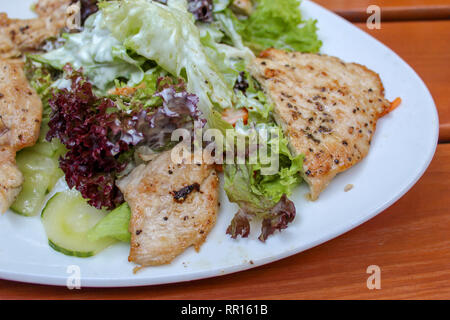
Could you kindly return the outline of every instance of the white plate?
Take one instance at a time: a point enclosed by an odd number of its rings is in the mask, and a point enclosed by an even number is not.
[[[305,1],[302,5],[305,15],[318,19],[319,34],[324,44],[321,52],[366,65],[380,74],[386,89],[387,98],[391,100],[400,96],[403,100],[401,107],[379,121],[378,128],[368,157],[354,168],[338,176],[316,202],[308,202],[303,198],[307,190],[305,186],[300,187],[293,196],[298,212],[297,217],[287,230],[273,236],[264,244],[252,238],[233,241],[224,232],[237,208],[228,202],[222,192],[222,207],[217,224],[198,254],[191,248],[169,265],[149,268],[136,274],[132,272],[134,266],[127,261],[128,246],[124,244],[111,247],[95,257],[86,259],[65,256],[54,251],[48,245],[39,217],[27,218],[10,213],[0,216],[0,278],[52,285],[66,285],[68,266],[75,265],[80,266],[82,286],[108,287],[161,284],[205,278],[240,271],[278,260],[311,248],[340,235],[370,219],[390,206],[410,189],[426,170],[435,152],[438,136],[438,116],[432,97],[423,82],[413,70],[392,51],[368,35],[336,15],[309,1]],[[17,2],[1,0],[0,11],[6,11],[17,17],[31,16],[27,11],[32,0]],[[346,184],[353,184],[355,188],[348,192],[343,192]]]

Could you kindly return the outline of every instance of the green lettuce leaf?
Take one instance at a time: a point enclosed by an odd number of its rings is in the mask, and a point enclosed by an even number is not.
[[[196,94],[200,100],[199,106],[205,117],[209,120],[211,112],[215,107],[225,109],[233,106],[233,86],[227,81],[217,65],[209,57],[202,43],[200,32],[196,25],[192,14],[188,12],[186,0],[171,0],[165,5],[153,1],[139,0],[106,1],[100,4],[104,18],[105,25],[119,41],[123,43],[125,47],[150,60],[154,61],[161,67],[173,75],[185,78],[188,85],[188,91]]]
[[[112,211],[108,214],[101,220],[89,231],[88,236],[89,241],[97,241],[103,238],[109,237],[124,242],[130,242],[131,235],[129,231],[128,232],[131,215],[131,211],[127,203],[123,203],[123,204]]]
[[[227,48],[220,49],[211,32],[217,32],[211,29],[209,30],[204,30],[204,34],[201,37],[201,42],[204,47],[205,52],[211,61],[215,61],[218,71],[223,75],[225,80],[229,86],[233,85],[237,78],[239,73],[240,72],[236,70],[240,68],[234,64],[239,63],[239,60],[226,57],[230,50],[227,50]],[[229,47],[233,49],[235,48]]]
[[[302,182],[301,174],[303,167],[303,155],[293,156],[288,147],[288,141],[280,128],[272,124],[261,124],[251,128],[238,123],[236,127],[236,132],[241,135],[245,136],[251,140],[251,136],[257,134],[263,129],[267,132],[275,132],[275,135],[269,140],[263,141],[268,147],[269,154],[278,155],[278,169],[270,173],[270,165],[261,159],[260,154],[250,155],[244,164],[224,165],[225,185],[225,190],[230,200],[237,203],[247,214],[254,214],[263,219],[277,203],[281,200],[284,195],[290,196],[293,190]]]
[[[52,95],[52,86],[56,79],[60,76],[61,72],[50,67],[50,66],[34,61],[30,56],[26,56],[26,61],[24,66],[25,74],[31,86],[35,89],[37,93],[40,97],[43,103],[44,107],[44,111],[48,111],[50,109],[48,105],[48,101]]]
[[[140,84],[136,87],[134,93],[131,95],[108,95],[108,98],[114,101],[119,109],[128,111],[135,109],[146,109],[156,107],[161,105],[162,101],[160,97],[155,96],[158,80],[162,77],[170,77],[164,70],[157,66],[149,69],[145,72],[144,77]],[[122,82],[117,79],[114,82],[114,86],[120,90],[120,88],[129,87],[128,82]],[[177,79],[173,78],[175,83]]]
[[[246,108],[249,112],[249,117],[251,122],[256,123],[268,122],[272,120],[270,115],[273,108],[268,102],[265,95],[254,80],[246,70],[247,65],[255,57],[251,50],[243,45],[241,36],[235,31],[232,23],[222,14],[215,15],[220,20],[215,24],[199,24],[201,39],[203,45],[206,53],[216,64],[219,70],[224,76],[226,80],[230,85],[234,86],[239,75],[243,73],[249,86],[245,93],[238,90],[234,90],[234,109]],[[231,44],[224,44],[227,38],[232,39]],[[212,119],[212,121],[217,121],[217,119]],[[217,128],[215,125],[211,127]]]
[[[119,40],[113,37],[109,31],[102,26],[102,14],[98,13],[89,17],[85,24],[84,30],[79,33],[65,34],[66,42],[62,47],[44,54],[31,56],[35,60],[44,63],[61,70],[68,62],[76,69],[83,68],[83,72],[95,86],[101,90],[105,90],[112,86],[114,79],[123,78],[129,80],[128,85],[132,86],[141,82],[144,76],[144,72],[141,67],[142,59],[135,59],[131,57],[126,49]]]
[[[257,83],[246,70],[244,74],[249,86],[246,91],[245,94],[240,91],[236,92],[237,100],[236,107],[237,109],[245,107],[249,113],[249,121],[253,123],[275,123],[272,117],[273,105],[269,103],[266,96]]]
[[[213,0],[213,11],[215,12],[219,12],[225,10],[230,4],[231,0]]]
[[[276,48],[290,51],[311,52],[318,52],[322,44],[317,35],[317,28],[315,20],[304,20],[299,9],[300,0],[255,0],[256,4],[256,8],[249,18],[245,19],[239,19],[228,9],[224,12],[233,22],[237,31],[242,36],[244,43],[254,51],[259,52],[269,48]]]

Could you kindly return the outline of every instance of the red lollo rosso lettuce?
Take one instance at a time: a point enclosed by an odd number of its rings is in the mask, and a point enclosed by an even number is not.
[[[112,98],[100,98],[94,94],[92,84],[85,79],[80,71],[74,71],[68,64],[64,69],[67,79],[71,80],[71,90],[63,89],[55,92],[49,102],[52,111],[49,123],[50,128],[46,138],[49,142],[54,138],[59,138],[69,151],[60,160],[60,167],[64,172],[67,183],[70,188],[76,188],[91,205],[99,209],[104,208],[113,209],[124,202],[123,195],[115,184],[118,174],[123,171],[132,160],[132,147],[144,145],[156,150],[167,146],[170,142],[170,133],[175,129],[192,126],[194,122],[204,125],[200,112],[197,108],[198,98],[194,95],[187,93],[182,82],[172,86],[171,81],[163,80],[158,81],[158,92],[154,94],[161,98],[161,106],[154,109],[144,109],[137,106],[130,112],[119,110]]]
[[[250,224],[249,217],[245,212],[244,210],[240,209],[239,209],[237,213],[236,213],[226,231],[226,234],[230,235],[233,239],[236,239],[239,235],[243,238],[245,238],[249,236],[250,232]]]
[[[213,1],[211,0],[188,0],[188,9],[194,16],[197,21],[206,22],[212,22],[213,20]]]
[[[292,201],[288,199],[286,195],[283,195],[279,202],[275,206],[271,211],[269,215],[263,220],[262,224],[261,233],[258,239],[263,242],[278,229],[280,231],[287,228],[289,223],[293,222],[295,218],[296,214],[296,210],[295,205]]]
[[[285,195],[283,195],[279,202],[274,207],[268,211],[262,221],[261,233],[258,239],[263,242],[276,231],[280,231],[286,229],[291,222],[295,219],[296,213],[295,204]],[[227,229],[226,233],[235,239],[239,236],[245,238],[249,236],[250,232],[250,220],[252,215],[254,215],[251,208],[247,208],[244,204],[235,215]]]

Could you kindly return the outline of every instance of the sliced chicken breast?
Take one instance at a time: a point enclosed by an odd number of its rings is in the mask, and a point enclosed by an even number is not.
[[[171,150],[160,155],[148,164],[137,167],[130,175],[119,181],[117,185],[122,192],[132,211],[132,217],[130,222],[131,246],[129,260],[143,267],[147,266],[167,264],[192,245],[198,250],[215,224],[219,201],[218,186],[218,178],[213,166],[208,165],[184,164],[174,164],[171,159]]]
[[[22,175],[15,165],[15,156],[16,152],[35,143],[39,136],[39,131],[42,118],[42,104],[41,100],[35,91],[29,84],[25,76],[23,69],[23,63],[19,61],[9,60],[0,60],[0,168],[0,212],[5,212],[16,198],[21,189],[20,187],[23,181]]]
[[[283,129],[289,140],[292,152],[305,155],[304,164],[304,178],[309,185],[311,199],[315,200],[337,174],[346,170],[362,160],[368,153],[378,119],[387,112],[391,104],[384,98],[384,88],[378,74],[359,64],[343,62],[337,58],[319,54],[291,53],[270,48],[253,61],[250,67],[250,72],[259,82],[274,105],[274,115],[277,122]]]
[[[40,124],[42,119],[42,103],[40,98],[36,92],[30,85],[25,75],[23,68],[23,62],[16,60],[0,60],[0,114],[1,120],[0,125],[3,129],[0,132],[3,131],[0,137],[0,146],[7,146],[16,151],[31,145],[35,143],[39,135]]]
[[[17,167],[15,163],[15,153],[12,149],[5,147],[0,147],[0,213],[6,212],[19,194],[21,190],[21,186],[23,182],[23,175]]]
[[[66,12],[71,0],[39,0],[35,7],[35,11],[38,15],[38,18],[28,19],[10,19],[6,13],[0,13],[0,58],[12,58],[20,56],[24,52],[36,50],[41,46],[46,39],[53,37],[58,36],[62,28],[66,27],[66,21],[68,17]]]

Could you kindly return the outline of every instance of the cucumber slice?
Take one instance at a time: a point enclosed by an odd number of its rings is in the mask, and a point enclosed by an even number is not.
[[[46,139],[47,132],[49,131],[48,123],[42,123],[40,134],[38,141],[35,145],[27,149],[45,156],[53,158],[57,160],[59,157],[67,151],[64,145],[57,139],[53,139],[50,143]]]
[[[18,197],[15,201],[11,207],[12,211],[21,215],[28,216],[35,216],[40,213],[46,197],[49,192],[50,178],[48,175],[43,175],[40,171],[35,173],[25,175],[25,180],[22,186],[22,189]]]
[[[34,173],[38,171],[45,172],[53,171],[55,167],[57,169],[59,165],[57,159],[54,159],[35,152],[29,149],[24,149],[26,150],[21,151],[17,154],[16,161],[17,165],[23,174],[25,175],[28,173]]]
[[[52,189],[60,177],[63,177],[63,171],[57,166],[59,165],[57,160],[37,153],[29,149],[19,152],[16,159],[18,167],[24,176],[24,181],[21,192],[16,200],[11,207],[13,212],[26,216],[34,216],[40,213],[44,202],[47,195]]]
[[[60,156],[66,152],[66,148],[56,139],[51,142],[45,141],[40,142],[29,149],[30,150],[40,154],[46,156],[56,159]]]
[[[41,217],[50,245],[55,250],[67,255],[79,257],[89,257],[98,253],[115,242],[115,240],[110,238],[105,238],[95,241],[89,240],[87,234],[107,213],[107,211],[97,209],[89,205],[82,197],[78,191],[72,191],[58,192],[50,199],[43,211]]]

